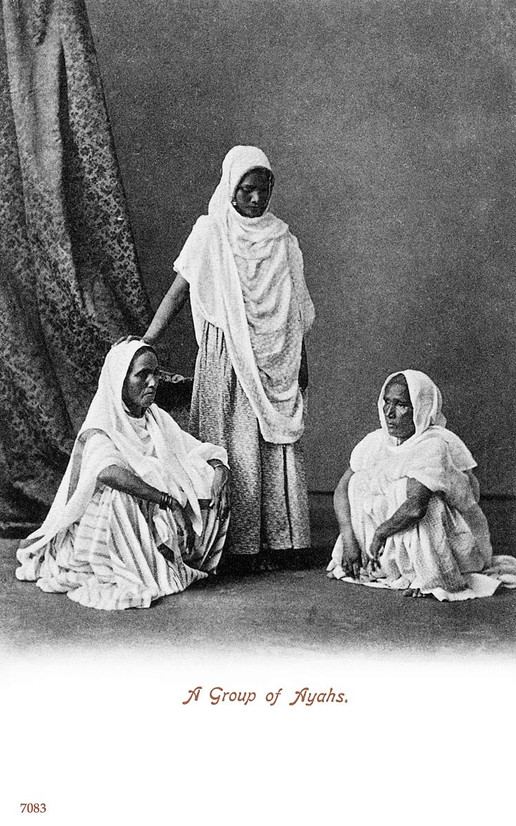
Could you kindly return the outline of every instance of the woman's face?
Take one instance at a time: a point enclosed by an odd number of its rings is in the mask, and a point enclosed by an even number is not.
[[[122,399],[132,416],[141,417],[146,409],[153,403],[159,381],[158,359],[151,349],[143,349],[135,354],[125,378],[122,393]]]
[[[245,217],[254,218],[262,216],[264,213],[271,197],[273,184],[271,175],[266,169],[257,169],[251,171],[242,178],[236,187],[232,203],[237,212]]]
[[[415,427],[413,419],[413,410],[407,384],[395,380],[386,387],[384,394],[384,398],[383,411],[389,435],[394,437],[401,443],[411,437],[415,432]]]

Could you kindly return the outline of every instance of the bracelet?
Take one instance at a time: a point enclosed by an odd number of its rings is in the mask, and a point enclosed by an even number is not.
[[[217,464],[213,464],[210,466],[212,466],[214,470],[220,467],[226,469],[224,470],[228,470],[227,466],[219,460],[211,460],[217,462]]]
[[[162,491],[161,495],[159,505],[158,505],[160,509],[172,509],[175,501],[172,495]]]

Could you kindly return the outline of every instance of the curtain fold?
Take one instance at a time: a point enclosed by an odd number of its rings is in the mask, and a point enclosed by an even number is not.
[[[76,431],[91,400],[102,361],[113,340],[127,332],[144,332],[152,313],[140,275],[84,0],[2,0],[0,33],[0,531],[19,530],[41,520],[49,505],[66,464]]]

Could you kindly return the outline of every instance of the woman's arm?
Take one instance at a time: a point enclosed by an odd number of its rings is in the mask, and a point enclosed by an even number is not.
[[[103,484],[131,495],[137,498],[145,500],[160,505],[163,500],[163,492],[149,485],[131,471],[116,465],[111,465],[101,471],[96,479]]]
[[[152,344],[160,337],[170,322],[182,308],[189,294],[189,283],[179,274],[177,274],[171,286],[157,309],[152,321],[142,339]]]
[[[379,566],[378,560],[383,550],[384,545],[388,537],[413,527],[425,516],[432,491],[413,478],[407,478],[407,499],[388,520],[379,525],[375,532],[368,554],[372,561],[372,570]]]
[[[351,520],[351,511],[349,502],[348,491],[349,482],[353,474],[352,468],[348,468],[340,480],[335,490],[333,500],[335,513],[339,526],[340,535],[342,539],[343,555],[341,565],[345,574],[354,578],[358,578],[360,572],[361,562],[361,551],[353,531]]]

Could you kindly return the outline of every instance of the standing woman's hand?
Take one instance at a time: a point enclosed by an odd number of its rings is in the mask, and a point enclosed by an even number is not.
[[[122,343],[133,341],[135,341],[146,340],[142,338],[143,337],[132,335],[128,335],[120,337],[116,342],[112,343],[112,348]]]
[[[301,352],[301,359],[300,368],[299,372],[298,379],[299,386],[302,392],[306,391],[308,384],[309,377],[308,372],[308,368],[306,348],[303,340]]]

